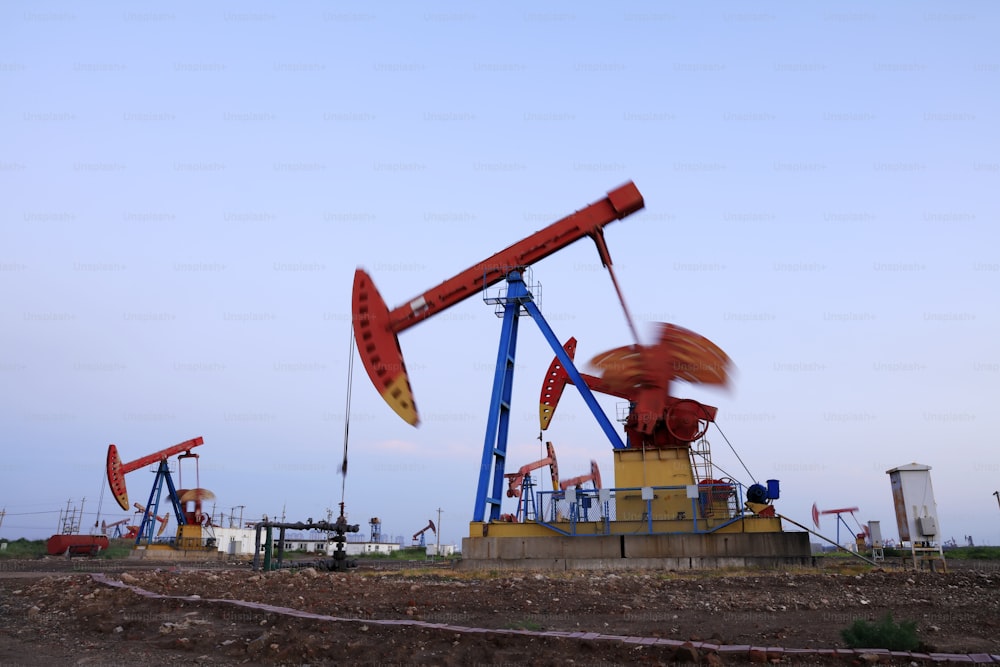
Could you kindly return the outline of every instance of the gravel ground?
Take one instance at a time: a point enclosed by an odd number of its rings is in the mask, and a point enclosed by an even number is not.
[[[73,562],[5,561],[0,569],[0,665],[283,664],[559,665],[664,664],[737,664],[749,662],[749,654],[662,645],[646,645],[596,638],[596,634],[739,646],[830,649],[846,647],[839,632],[858,618],[875,620],[891,612],[896,620],[916,622],[922,652],[1000,654],[1000,573],[992,563],[964,564],[945,573],[853,567],[769,571],[510,573],[462,572],[439,568],[331,573],[305,569],[254,574],[246,565],[207,569],[110,561]],[[752,658],[784,664],[846,664],[843,658],[772,653]],[[211,600],[244,601],[344,619],[335,621],[296,617],[257,607],[239,606]],[[91,572],[134,588],[186,599],[152,599],[96,581]],[[548,631],[595,634],[572,637],[542,635]],[[886,663],[910,665],[911,659],[882,659]],[[431,628],[412,621],[447,625]],[[469,629],[492,629],[506,632],[474,632]]]

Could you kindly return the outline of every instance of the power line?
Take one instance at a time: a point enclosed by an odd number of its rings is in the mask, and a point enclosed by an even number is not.
[[[746,472],[752,480],[756,483],[757,481],[755,477],[749,470],[724,433],[716,422],[713,422],[720,434],[724,439]]]
[[[343,510],[346,488],[346,478],[348,467],[348,452],[349,430],[354,355],[354,332],[353,323],[350,329],[348,360],[348,372],[346,398],[344,434],[343,459],[341,469],[342,481],[341,510]]]

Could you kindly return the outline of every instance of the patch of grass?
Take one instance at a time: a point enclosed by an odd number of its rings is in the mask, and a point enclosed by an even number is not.
[[[435,571],[428,567],[414,567],[412,568],[403,568],[395,571],[402,577],[413,577],[428,578],[434,575]]]
[[[0,559],[31,559],[38,558],[45,555],[47,551],[46,546],[46,541],[40,540],[28,540],[24,538],[11,541],[3,541],[7,548],[0,550]]]
[[[818,560],[818,563],[823,572],[832,573],[848,576],[854,576],[859,574],[871,572],[875,567],[855,560],[846,562],[836,562],[824,563]]]
[[[874,623],[861,619],[856,620],[852,625],[841,631],[841,636],[850,648],[879,648],[896,651],[913,651],[919,648],[920,642],[917,636],[915,623],[910,621],[895,622],[890,614],[886,614],[883,618]]]
[[[465,580],[478,581],[492,580],[503,577],[504,573],[499,570],[456,570],[449,573],[449,579],[463,581]]]
[[[35,559],[47,556],[47,540],[28,540],[24,538],[10,541],[4,540],[0,542],[6,544],[6,548],[0,550],[0,560],[7,559]],[[97,558],[110,560],[128,558],[132,551],[133,542],[129,540],[114,539],[109,542],[109,548],[100,552]]]
[[[1000,560],[1000,547],[992,546],[976,546],[974,547],[958,547],[949,549],[945,549],[946,558],[952,559],[969,559],[992,560]]]
[[[526,619],[516,621],[512,622],[507,625],[507,629],[520,630],[538,631],[542,630],[542,626],[538,622]]]
[[[406,547],[395,550],[389,554],[373,552],[358,554],[355,558],[362,560],[368,559],[375,560],[424,560],[428,559],[425,547]]]
[[[133,549],[134,542],[126,540],[111,540],[109,544],[109,548],[100,552],[97,558],[106,559],[121,559],[129,557]]]

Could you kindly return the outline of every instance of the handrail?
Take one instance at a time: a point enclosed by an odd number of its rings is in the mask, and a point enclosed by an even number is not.
[[[741,483],[735,482],[723,484],[697,484],[698,495],[691,498],[691,515],[682,519],[654,518],[652,513],[654,501],[665,491],[687,491],[690,485],[638,487],[626,487],[607,489],[582,489],[570,490],[574,499],[568,509],[564,508],[565,518],[557,519],[556,503],[566,500],[567,491],[536,491],[536,505],[539,509],[536,513],[535,523],[560,534],[570,536],[626,534],[710,534],[753,516],[743,509],[743,491]],[[626,521],[611,518],[617,507],[617,500],[628,493],[641,494],[648,489],[651,493],[645,493],[646,510],[641,517]],[[724,487],[727,493],[735,494],[737,504],[727,506],[727,514],[717,516],[705,516],[705,498],[711,496],[715,487]],[[619,524],[644,524],[635,530],[624,533],[612,533],[612,522]],[[682,522],[691,527],[683,530],[657,530],[665,521],[671,524]],[[589,529],[581,531],[580,526],[601,527],[595,530]]]

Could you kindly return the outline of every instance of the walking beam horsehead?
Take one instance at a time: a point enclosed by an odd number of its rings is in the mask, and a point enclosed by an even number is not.
[[[616,220],[622,219],[644,207],[644,201],[637,187],[630,181],[608,193],[606,197],[558,221],[486,259],[390,311],[368,273],[362,268],[356,269],[352,298],[352,315],[355,338],[361,360],[371,380],[383,398],[403,420],[415,427],[420,421],[398,339],[399,333],[507,278],[510,272],[520,270],[587,236],[595,241],[603,264],[610,269],[611,261],[603,236],[603,227]]]

